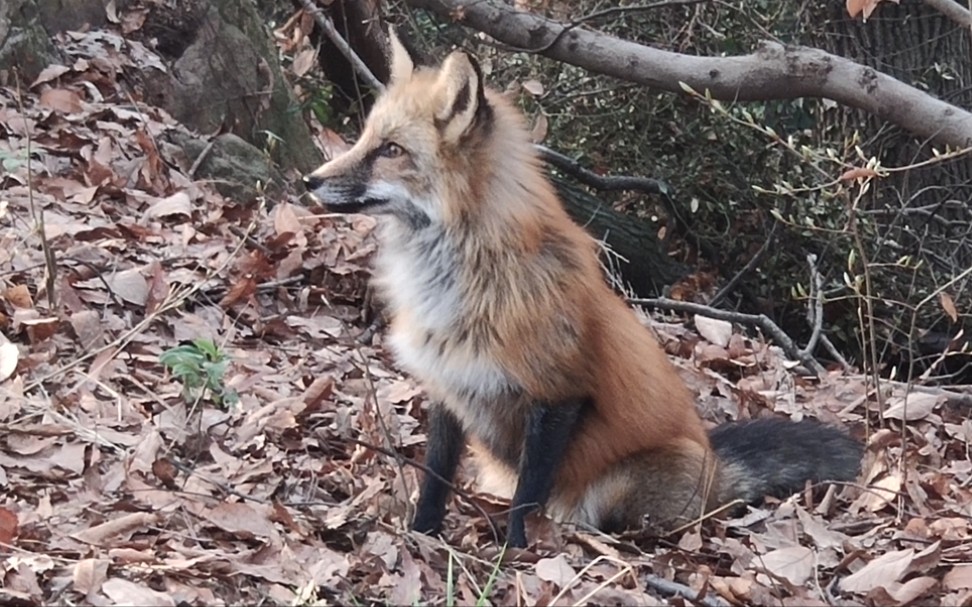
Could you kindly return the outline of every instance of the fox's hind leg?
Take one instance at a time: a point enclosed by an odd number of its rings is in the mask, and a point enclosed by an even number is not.
[[[512,500],[508,528],[508,544],[514,547],[526,547],[525,516],[536,508],[544,506],[551,492],[558,470],[582,409],[588,401],[584,399],[571,399],[555,403],[537,403],[528,410],[523,449],[519,465],[517,486]]]

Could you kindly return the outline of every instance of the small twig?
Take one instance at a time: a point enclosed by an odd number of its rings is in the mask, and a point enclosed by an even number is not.
[[[688,231],[679,211],[674,204],[674,192],[672,187],[665,181],[653,178],[626,175],[606,176],[599,175],[583,167],[579,162],[572,158],[542,145],[537,144],[533,146],[544,161],[586,185],[600,191],[634,191],[650,194],[660,195],[662,203],[675,224],[681,230]]]
[[[676,528],[665,532],[664,537],[676,536],[710,519],[739,506],[746,505],[743,499],[736,499],[703,513],[699,517]]]
[[[840,364],[843,371],[848,372],[854,368],[850,364],[837,349],[826,334],[822,334],[820,337],[820,342],[831,357]]]
[[[779,222],[773,221],[771,225],[770,231],[765,241],[761,247],[745,265],[712,299],[708,304],[712,306],[716,306],[732,291],[742,278],[751,272],[759,263],[773,242]]]
[[[201,472],[195,467],[184,463],[175,457],[168,456],[164,458],[175,468],[187,476],[185,478],[194,477],[210,485],[226,494],[235,496],[246,502],[262,504],[268,504],[270,500],[245,494],[235,489],[230,485]],[[188,491],[184,489],[175,489],[166,487],[174,494],[193,495],[206,495],[196,492]],[[188,431],[188,427],[184,430]]]
[[[24,106],[19,69],[14,69],[14,74],[16,85],[18,106],[24,122],[24,130],[26,142],[26,180],[28,201],[30,210],[36,225],[45,261],[46,272],[45,283],[49,308],[53,313],[56,305],[56,274],[57,268],[55,254],[47,238],[44,217],[44,210],[36,205],[34,195],[33,178],[33,171],[31,167],[32,145],[32,132],[27,117],[27,113]]]
[[[812,356],[822,333],[823,313],[823,282],[822,277],[816,266],[817,256],[811,253],[806,256],[811,276],[809,300],[807,306],[807,319],[812,328],[811,336],[801,353],[808,356]]]
[[[374,407],[374,414],[385,441],[394,457],[406,502],[406,510],[407,518],[411,519],[413,514],[411,502],[407,499],[411,492],[404,471],[403,456],[398,449],[395,443],[390,429],[382,413],[380,404],[377,395],[377,391],[367,358],[361,350],[360,345],[357,341],[351,340],[352,346],[362,362],[364,374],[369,389],[365,403],[372,402]],[[342,323],[346,333],[350,334],[346,325]]]
[[[807,263],[810,267],[810,299],[807,303],[807,320],[813,328],[813,333],[802,352],[809,356],[813,356],[813,352],[819,342],[838,363],[845,373],[851,370],[850,364],[841,354],[823,331],[823,278],[817,268],[817,256],[810,253],[807,257]]]
[[[665,298],[653,298],[639,299],[628,299],[629,303],[676,311],[685,312],[722,320],[758,327],[772,338],[783,350],[787,357],[801,362],[811,371],[818,376],[825,372],[823,366],[811,356],[801,351],[787,334],[767,316],[762,314],[755,315],[723,310],[700,304],[690,302],[678,301]]]
[[[637,577],[631,564],[615,557],[602,554],[591,561],[582,569],[575,574],[567,583],[563,584],[559,593],[548,603],[552,605],[563,604],[562,599],[571,589],[575,588],[575,584],[582,579],[585,574],[603,561],[611,562],[618,566],[619,570],[592,589],[585,595],[573,604],[581,605],[586,604],[601,590],[613,584],[624,575],[630,575],[633,580],[637,581]]]
[[[216,139],[211,139],[206,145],[197,157],[191,166],[187,175],[190,179],[194,179],[196,173],[202,163],[208,156],[215,144]]]
[[[854,291],[858,298],[857,312],[862,342],[861,346],[872,383],[875,388],[880,387],[879,359],[877,351],[877,338],[874,314],[874,290],[872,282],[871,267],[867,250],[864,248],[863,239],[860,233],[857,216],[860,203],[863,199],[866,189],[862,183],[848,207],[848,215],[846,231],[849,232],[854,242],[855,250],[859,257],[864,280],[863,283],[865,291],[862,296],[859,285],[855,284]],[[880,425],[884,425],[884,414],[885,408],[882,391],[877,389],[876,394],[878,401],[878,414]],[[913,318],[911,335],[915,326]],[[916,313],[921,304],[914,309]],[[909,369],[909,378],[912,370]]]
[[[365,63],[341,36],[336,29],[330,17],[326,14],[310,0],[300,0],[302,7],[312,16],[328,38],[351,64],[355,72],[376,91],[383,91],[385,87],[371,71]]]
[[[81,265],[89,269],[92,273],[94,278],[98,280],[105,289],[114,304],[123,307],[124,305],[123,301],[119,298],[114,289],[108,283],[104,275],[104,270],[84,260],[77,258],[69,258],[68,261]]]

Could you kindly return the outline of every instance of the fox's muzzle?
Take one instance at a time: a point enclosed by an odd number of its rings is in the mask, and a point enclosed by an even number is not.
[[[359,184],[348,184],[339,179],[325,178],[312,175],[304,175],[302,180],[307,190],[330,211],[341,213],[359,213],[366,212],[387,202],[386,200],[381,199],[367,195],[367,190]]]
[[[303,183],[312,196],[327,208],[330,212],[347,214],[358,213],[395,216],[414,229],[421,229],[431,225],[430,215],[415,203],[406,187],[395,179],[388,181],[372,178],[372,167],[375,154],[365,155],[364,161],[346,167],[342,170],[335,170],[334,166],[325,167],[303,177]]]

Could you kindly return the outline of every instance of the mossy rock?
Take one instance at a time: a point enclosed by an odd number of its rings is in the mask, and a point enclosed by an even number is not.
[[[193,178],[209,181],[217,191],[226,197],[242,203],[251,202],[266,193],[272,198],[279,194],[286,184],[285,178],[266,154],[258,148],[232,133],[220,134],[210,143],[202,138],[181,130],[171,130],[166,133],[165,138],[181,148],[191,166],[198,162]]]

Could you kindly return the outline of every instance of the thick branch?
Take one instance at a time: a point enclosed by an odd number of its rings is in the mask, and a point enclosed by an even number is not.
[[[954,0],[924,0],[927,5],[937,10],[957,24],[964,27],[972,27],[972,13],[966,8]]]
[[[668,184],[658,179],[634,176],[602,176],[584,168],[579,162],[561,153],[541,145],[536,145],[537,149],[544,160],[551,165],[578,179],[582,183],[602,191],[638,191],[650,194],[660,194],[668,197],[672,196],[671,188]]]
[[[540,50],[545,56],[603,74],[672,92],[680,92],[682,82],[699,92],[707,90],[717,99],[733,101],[822,97],[867,111],[914,133],[937,142],[962,147],[972,144],[972,114],[873,69],[817,49],[763,42],[753,54],[730,57],[697,57],[648,47],[578,27],[566,30],[563,24],[529,13],[516,10],[495,0],[406,0],[410,6],[432,10],[444,19],[457,20],[506,44],[525,50]]]

